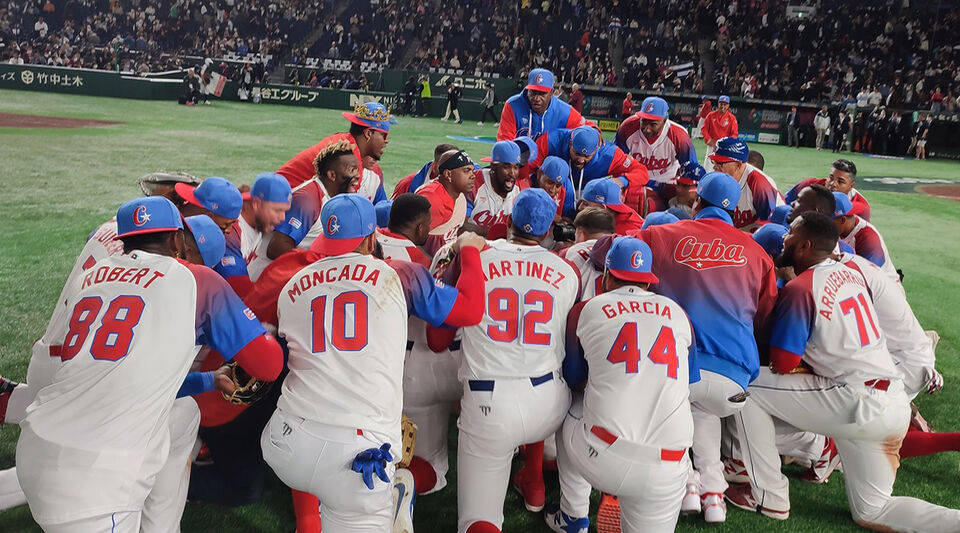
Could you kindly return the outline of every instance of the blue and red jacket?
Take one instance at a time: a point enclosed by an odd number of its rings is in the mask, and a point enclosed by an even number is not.
[[[587,123],[580,113],[565,102],[553,96],[546,111],[540,116],[532,112],[525,90],[520,93],[509,98],[503,108],[497,134],[497,141],[514,139],[519,136],[528,136],[536,140],[541,134],[554,131],[563,128],[576,128]]]

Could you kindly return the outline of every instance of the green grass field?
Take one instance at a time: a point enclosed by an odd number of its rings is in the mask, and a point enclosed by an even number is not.
[[[183,170],[198,176],[224,176],[237,184],[250,183],[259,172],[275,170],[288,158],[328,134],[346,128],[339,111],[219,102],[209,107],[183,107],[171,102],[139,101],[0,90],[0,112],[122,121],[115,126],[66,130],[0,128],[0,221],[0,375],[24,379],[31,342],[42,334],[55,300],[88,232],[113,215],[119,204],[140,194],[135,178],[155,170]],[[941,332],[937,365],[947,381],[941,394],[917,399],[922,412],[940,431],[960,430],[960,362],[960,320],[953,313],[960,308],[960,202],[916,194],[866,191],[873,208],[873,221],[884,235],[896,265],[906,271],[905,288],[923,327]],[[792,517],[785,524],[730,508],[725,529],[739,531],[856,531],[849,514],[840,473],[828,485],[812,486],[796,480],[797,471],[787,467],[792,477]],[[294,526],[289,494],[275,479],[263,503],[235,509],[188,503],[182,531],[289,532]],[[401,119],[391,132],[389,146],[381,163],[388,180],[388,195],[398,178],[418,169],[446,135],[495,135],[495,126],[456,125],[432,119]],[[958,453],[904,460],[894,492],[956,508],[960,507]],[[827,174],[833,153],[773,146],[759,146],[766,158],[766,170],[784,191],[803,177]],[[955,162],[882,160],[853,155],[861,176],[880,175],[949,179],[960,183],[960,164]],[[442,492],[419,499],[414,517],[418,532],[448,532],[456,530],[456,472],[450,472],[450,484]],[[516,494],[507,492],[505,531],[548,531],[540,516],[526,512]],[[26,506],[0,513],[0,532],[38,531]],[[13,467],[18,427],[0,428],[0,467]],[[490,143],[458,142],[476,159],[489,154]],[[698,519],[682,518],[677,530],[690,531],[709,529]],[[548,477],[548,502],[559,498],[555,474]]]

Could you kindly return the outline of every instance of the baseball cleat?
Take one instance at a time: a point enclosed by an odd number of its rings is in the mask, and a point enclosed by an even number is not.
[[[552,531],[559,533],[587,533],[589,528],[589,517],[584,517],[574,518],[561,511],[558,504],[552,504],[544,513],[545,522]]]
[[[686,484],[686,490],[680,509],[681,514],[697,514],[701,512],[701,500],[699,492],[699,488],[697,484]]]
[[[395,473],[393,486],[394,518],[394,524],[392,533],[414,533],[412,517],[416,494],[413,475],[407,468],[397,468]]]
[[[721,493],[706,493],[701,498],[701,506],[703,511],[705,523],[721,523],[725,522],[726,514],[726,506]]]
[[[529,479],[525,474],[525,469],[521,469],[513,475],[513,487],[521,494],[525,508],[531,512],[539,512],[543,510],[545,499],[545,487],[542,478],[538,479]]]
[[[737,485],[731,485],[724,494],[726,501],[735,506],[750,512],[759,513],[769,518],[780,520],[785,520],[789,518],[789,511],[780,511],[762,507],[753,496],[750,484],[739,484]]]
[[[813,483],[827,483],[832,472],[836,469],[840,462],[840,457],[833,438],[827,438],[825,446],[820,456],[808,470],[804,471],[801,475],[802,480]]]
[[[621,526],[621,512],[618,497],[605,493],[601,493],[601,498],[597,514],[597,533],[622,533]]]
[[[743,462],[739,460],[731,458],[726,458],[723,460],[724,470],[724,478],[729,483],[748,483],[749,479]]]

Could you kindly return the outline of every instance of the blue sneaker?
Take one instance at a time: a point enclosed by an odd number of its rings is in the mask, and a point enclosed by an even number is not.
[[[558,504],[552,504],[545,509],[544,514],[545,521],[552,531],[559,533],[588,533],[590,523],[588,517],[574,518],[561,511]]]

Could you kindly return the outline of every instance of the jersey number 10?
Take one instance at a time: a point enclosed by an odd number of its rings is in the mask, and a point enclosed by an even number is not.
[[[607,357],[608,361],[614,364],[625,363],[625,373],[638,373],[641,356],[637,326],[636,322],[627,322],[621,328]],[[672,328],[663,326],[647,356],[653,363],[667,365],[667,376],[673,379],[677,379],[679,362],[676,352],[676,345]]]
[[[368,298],[364,292],[357,290],[341,293],[332,299],[332,316],[330,336],[330,342],[338,351],[358,351],[364,348],[368,342]],[[327,309],[327,295],[315,297],[311,302],[312,326],[312,353],[326,352],[326,345],[327,335],[325,322]],[[346,328],[350,322],[348,318],[348,309],[352,310],[353,320],[353,330],[351,335]]]

